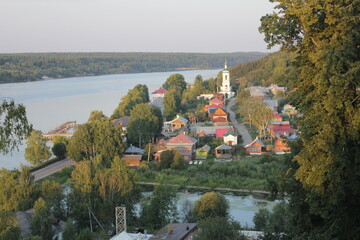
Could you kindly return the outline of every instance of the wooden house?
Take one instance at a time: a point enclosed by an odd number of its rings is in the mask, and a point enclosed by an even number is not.
[[[123,157],[122,157],[127,164],[131,167],[139,167],[140,165],[141,160],[144,153],[144,150],[136,147],[134,146],[130,146],[124,153]]]
[[[217,108],[213,114],[212,113],[211,119],[214,123],[214,125],[228,125],[228,116],[227,112],[223,109],[221,108]]]
[[[215,109],[224,107],[224,105],[222,104],[213,105],[209,104],[211,105],[205,105],[203,109],[205,112],[209,112],[209,109]]]
[[[283,121],[281,122],[271,122],[271,123],[268,128],[269,128],[270,135],[274,138],[276,138],[282,136],[289,136],[292,131],[293,131],[291,127],[289,122],[287,121]]]
[[[193,151],[195,148],[195,144],[197,141],[197,140],[189,136],[184,133],[180,133],[175,137],[170,138],[167,142],[167,148],[168,150],[171,149],[177,150],[183,157],[185,161],[189,161],[192,159],[192,155]]]
[[[221,145],[216,148],[215,147],[215,152],[216,158],[221,159],[231,159],[232,155],[232,147],[224,144],[225,145]]]
[[[285,138],[277,138],[276,142],[275,140],[273,151],[274,149],[275,154],[281,154],[290,153],[290,148],[288,142],[289,141]]]
[[[238,141],[238,133],[234,132],[234,129],[231,128],[227,130],[229,131],[223,135],[223,139],[224,143],[230,146],[235,145],[237,145]]]
[[[167,141],[165,139],[161,139],[157,141],[153,146],[153,152],[157,152],[161,150],[166,150],[167,146]]]
[[[171,121],[167,122],[164,122],[164,126],[163,128],[165,132],[172,132],[177,131],[181,129],[186,127],[188,122],[189,121],[185,118],[178,115],[177,116],[177,117]]]
[[[190,118],[189,119],[190,123],[195,124],[193,123],[197,123],[198,119],[196,115],[192,115],[188,117]]]
[[[263,142],[259,139],[257,137],[254,141],[247,145],[245,147],[246,152],[251,155],[261,155],[265,146]]]
[[[210,150],[210,146],[206,145],[204,145],[204,146],[195,150],[195,155],[196,159],[207,159],[208,154]]]
[[[129,122],[130,117],[128,116],[127,116],[117,119],[112,120],[114,126],[121,126],[124,133],[126,133],[127,126]]]

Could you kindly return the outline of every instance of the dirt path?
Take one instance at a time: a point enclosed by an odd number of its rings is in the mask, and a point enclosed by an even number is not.
[[[251,143],[253,141],[248,131],[244,125],[240,123],[238,123],[235,117],[235,113],[231,110],[231,107],[235,105],[235,98],[232,98],[228,104],[226,108],[226,110],[230,115],[230,120],[235,128],[236,128],[238,132],[242,135],[243,143],[242,145],[244,146]]]
[[[44,178],[52,174],[61,170],[66,167],[74,165],[76,162],[68,158],[61,161],[56,162],[43,168],[33,172],[32,174],[35,176],[34,181],[36,181]]]

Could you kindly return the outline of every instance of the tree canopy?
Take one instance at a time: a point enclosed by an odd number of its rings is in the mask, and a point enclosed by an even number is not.
[[[47,139],[42,136],[42,132],[37,130],[33,130],[30,134],[27,140],[27,146],[25,150],[25,157],[27,161],[36,166],[41,164],[49,159],[51,155],[50,151],[50,147],[46,145]]]
[[[184,76],[180,74],[173,74],[169,76],[166,81],[162,86],[167,89],[170,90],[174,89],[176,93],[177,92],[181,96],[183,92],[186,88],[187,84],[185,81]]]
[[[28,121],[26,115],[26,111],[24,106],[20,104],[16,104],[13,100],[8,101],[0,98],[0,153],[7,153],[16,149],[19,144],[28,136],[32,129],[32,125]]]
[[[358,213],[360,209],[360,205],[357,200],[360,196],[360,182],[359,178],[360,160],[359,136],[360,130],[359,92],[360,60],[359,38],[360,32],[360,23],[359,19],[360,5],[360,0],[342,0],[338,1],[324,0],[293,1],[289,0],[279,1],[271,0],[277,3],[276,12],[262,17],[260,31],[265,34],[265,40],[271,47],[280,43],[284,51],[291,51],[296,53],[296,66],[299,72],[298,78],[294,80],[293,84],[297,89],[292,96],[292,102],[304,115],[298,124],[301,131],[300,148],[287,174],[294,177],[288,189],[291,194],[290,208],[294,227],[292,233],[294,238],[331,239],[356,239],[360,234],[360,217]]]

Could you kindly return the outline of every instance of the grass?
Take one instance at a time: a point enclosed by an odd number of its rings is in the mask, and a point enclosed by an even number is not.
[[[71,172],[72,172],[74,168],[72,167],[66,167],[60,171],[50,175],[50,176],[47,177],[40,180],[38,181],[40,182],[45,180],[49,180],[54,181],[60,184],[63,184],[67,182],[67,181],[71,176]]]
[[[177,184],[183,186],[203,186],[213,188],[217,187],[222,188],[245,189],[250,190],[269,190],[268,179],[277,178],[278,174],[282,172],[284,164],[284,160],[283,156],[273,155],[267,156],[257,156],[245,157],[233,162],[205,162],[205,164],[196,166],[190,165],[185,170],[175,170],[171,169],[157,170],[153,169],[143,170],[139,169],[137,172],[139,176],[139,181],[146,182],[155,182],[159,179],[165,180],[166,183],[173,184]]]
[[[255,126],[251,126],[250,128],[250,124],[244,123],[244,125],[248,131],[250,135],[252,138],[253,139],[254,139],[259,135],[258,132],[257,128]]]

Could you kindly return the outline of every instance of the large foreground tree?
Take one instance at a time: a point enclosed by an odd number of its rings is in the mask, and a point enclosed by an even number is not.
[[[301,149],[294,159],[295,163],[291,172],[295,178],[291,182],[291,203],[293,226],[293,238],[330,239],[356,239],[360,234],[360,174],[360,146],[359,142],[360,124],[360,113],[359,109],[360,97],[359,87],[360,71],[360,22],[359,18],[360,6],[360,0],[307,0],[303,1],[289,0],[270,1],[278,3],[276,12],[261,19],[262,24],[259,30],[265,34],[265,38],[270,47],[280,43],[283,49],[293,51],[297,53],[296,63],[299,70],[299,77],[294,84],[298,87],[293,96],[293,102],[304,115],[299,124],[301,131]]]

